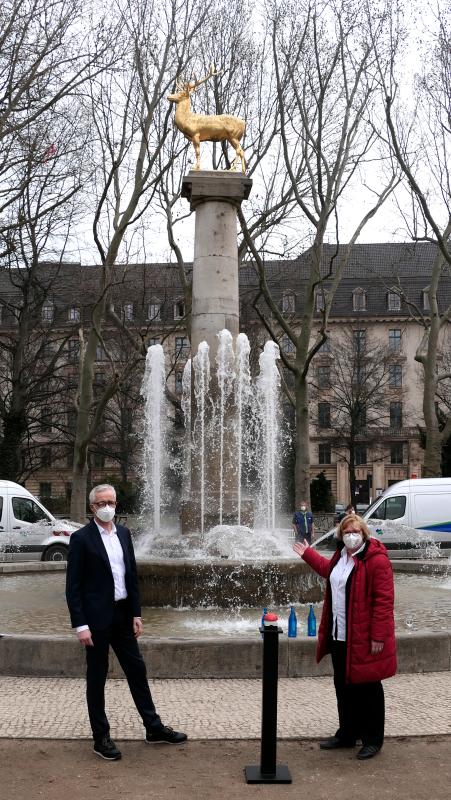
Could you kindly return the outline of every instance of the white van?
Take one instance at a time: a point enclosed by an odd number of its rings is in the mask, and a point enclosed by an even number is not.
[[[56,520],[35,497],[23,487],[11,481],[0,480],[0,562],[40,560],[47,561],[66,561],[71,533],[81,526],[78,523]]]
[[[381,540],[386,547],[390,558],[418,557],[422,555],[420,542],[422,531],[425,535],[424,539],[432,540],[440,547],[442,556],[451,556],[451,478],[429,479],[411,479],[397,482],[391,486],[367,508],[362,517],[368,525],[372,536]],[[417,530],[420,534],[416,541],[409,541],[405,536],[390,528],[390,524],[384,523],[383,527],[378,524],[379,521],[391,521]],[[334,528],[315,542],[317,546],[335,549],[334,535],[337,529]]]

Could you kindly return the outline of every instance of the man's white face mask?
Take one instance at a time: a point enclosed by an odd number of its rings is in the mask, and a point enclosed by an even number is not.
[[[104,522],[108,522],[112,521],[114,517],[116,512],[115,508],[108,505],[104,507],[96,510],[96,514],[100,520]]]
[[[306,506],[304,505],[301,506],[301,511],[306,511]]]
[[[347,548],[352,550],[362,545],[363,539],[361,532],[355,532],[353,533],[349,533],[343,534],[343,541]]]

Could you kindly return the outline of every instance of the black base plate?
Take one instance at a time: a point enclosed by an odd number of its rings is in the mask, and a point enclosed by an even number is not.
[[[277,765],[276,769],[276,773],[274,776],[262,775],[260,770],[260,766],[245,766],[246,783],[250,784],[292,784],[292,779],[288,767],[284,765]]]

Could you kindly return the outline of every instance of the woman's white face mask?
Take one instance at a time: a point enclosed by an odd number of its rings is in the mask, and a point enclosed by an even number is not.
[[[363,542],[363,535],[359,532],[349,533],[343,534],[343,541],[348,549],[353,550],[361,546]]]

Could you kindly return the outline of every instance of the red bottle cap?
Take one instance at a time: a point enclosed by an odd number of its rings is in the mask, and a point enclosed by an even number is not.
[[[271,613],[269,613],[265,615],[264,620],[264,626],[272,627],[276,627],[277,626],[278,618],[275,614]]]

